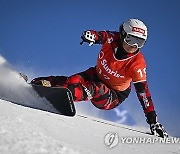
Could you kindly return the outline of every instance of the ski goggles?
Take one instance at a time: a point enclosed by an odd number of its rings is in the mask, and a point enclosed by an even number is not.
[[[145,39],[141,38],[128,34],[127,34],[125,38],[124,39],[125,43],[126,43],[131,46],[135,46],[136,44],[137,48],[139,48],[143,47],[143,46],[145,43]]]

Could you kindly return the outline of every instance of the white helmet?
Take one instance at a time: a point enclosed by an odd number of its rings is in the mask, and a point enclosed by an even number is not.
[[[129,20],[124,22],[120,27],[120,33],[123,39],[128,36],[133,36],[137,38],[139,38],[145,41],[144,42],[141,46],[142,47],[147,39],[147,28],[143,22],[137,19],[129,19]]]

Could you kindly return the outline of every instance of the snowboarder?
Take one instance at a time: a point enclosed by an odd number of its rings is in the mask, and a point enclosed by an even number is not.
[[[120,25],[119,32],[111,31],[102,31],[88,30],[83,32],[81,37],[82,41],[81,44],[86,41],[91,46],[94,44],[102,44],[102,47],[98,55],[96,67],[92,67],[85,71],[73,75],[69,77],[63,76],[57,76],[39,77],[32,80],[31,83],[46,86],[53,87],[57,87],[59,86],[68,88],[72,92],[73,96],[75,102],[80,101],[85,101],[89,99],[93,105],[100,109],[107,110],[113,109],[122,103],[128,96],[130,92],[131,88],[131,81],[134,84],[138,98],[141,104],[145,114],[148,125],[149,123],[152,134],[162,137],[169,137],[163,126],[159,123],[157,119],[157,115],[151,97],[146,79],[146,63],[142,53],[140,50],[144,45],[147,39],[147,28],[143,22],[137,19],[130,19]]]

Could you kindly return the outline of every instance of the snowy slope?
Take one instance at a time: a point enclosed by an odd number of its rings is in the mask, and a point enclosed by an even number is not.
[[[0,56],[0,97],[5,100],[0,99],[0,154],[55,154],[61,153],[78,154],[86,154],[90,153],[95,154],[110,153],[117,154],[115,153],[130,154],[151,154],[160,153],[167,154],[171,153],[176,154],[180,153],[180,144],[163,144],[155,143],[147,144],[143,143],[139,144],[130,144],[128,139],[128,143],[122,143],[122,138],[129,137],[133,138],[140,137],[147,139],[153,137],[144,133],[138,128],[129,128],[126,126],[110,122],[95,118],[77,114],[75,117],[67,117],[50,112],[56,112],[54,108],[48,105],[44,99],[39,98],[29,85],[14,71],[4,58]],[[108,133],[112,133],[116,136],[107,136]],[[20,105],[10,102],[14,101]],[[111,149],[113,145],[117,145]],[[4,101],[9,100],[11,101]]]
[[[95,154],[110,153],[117,154],[115,153],[132,154],[153,154],[157,153],[166,154],[176,154],[180,153],[180,144],[162,144],[157,143],[153,144],[122,144],[121,142],[115,147],[110,149],[105,145],[104,140],[105,135],[110,132],[115,132],[121,137],[126,137],[130,136],[137,137],[145,137],[147,138],[152,136],[143,133],[127,129],[127,126],[120,125],[112,122],[104,121],[90,117],[86,117],[78,115],[74,117],[67,117],[43,111],[21,106],[4,101],[0,100],[0,154],[10,154],[14,153],[21,154],[45,154],[47,153],[52,154],[65,153],[74,154],[75,153],[86,154],[90,153]]]

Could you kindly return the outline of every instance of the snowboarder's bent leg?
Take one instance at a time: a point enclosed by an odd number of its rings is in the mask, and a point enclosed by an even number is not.
[[[101,109],[107,110],[112,109],[119,105],[128,95],[130,91],[129,88],[126,90],[122,92],[114,91],[116,90],[111,89],[108,87],[98,79],[95,67],[92,67],[85,71],[71,76],[70,77],[62,76],[57,76],[41,77],[33,79],[31,83],[36,84],[42,85],[44,82],[42,81],[49,81],[50,88],[51,87],[58,87],[58,86],[67,88],[72,92],[74,101],[76,102],[81,101],[91,100],[92,104],[98,108]]]
[[[85,101],[89,99],[90,99],[93,105],[100,109],[102,109],[107,110],[112,109],[119,105],[122,101],[118,98],[118,96],[115,91],[107,87],[104,83],[100,82],[86,81],[79,73],[68,78],[67,83],[67,88],[70,89],[74,97],[74,101]]]

